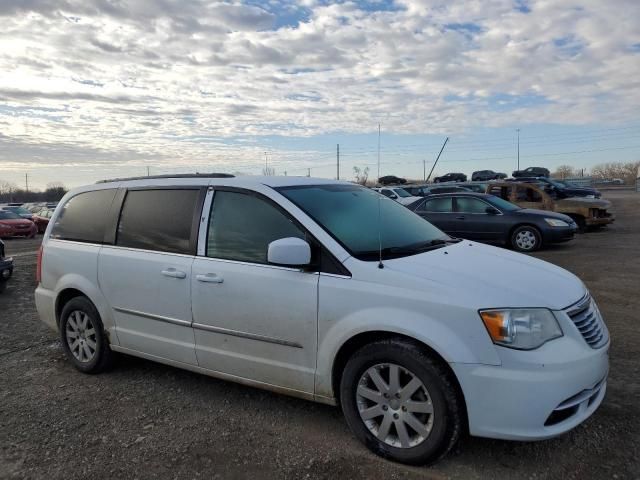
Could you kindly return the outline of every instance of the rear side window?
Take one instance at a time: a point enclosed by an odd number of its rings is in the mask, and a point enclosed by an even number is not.
[[[493,186],[488,190],[490,194],[501,198],[508,201],[510,200],[512,186]]]
[[[209,223],[207,247],[206,255],[209,257],[257,263],[267,263],[267,254],[269,242],[279,239],[289,237],[305,238],[305,234],[292,220],[273,205],[256,196],[242,193],[225,191],[217,191],[214,196]]]
[[[54,239],[71,240],[92,243],[102,243],[104,238],[107,216],[112,202],[116,193],[116,188],[81,193],[73,197],[62,207],[53,227],[50,236]]]
[[[117,231],[116,245],[125,247],[173,253],[188,254],[195,254],[195,240],[192,232],[193,220],[199,197],[199,189],[160,189],[156,190],[129,190],[123,204]]]
[[[456,197],[456,211],[462,213],[482,214],[486,213],[487,204],[477,199],[469,197]]]
[[[422,211],[428,212],[443,213],[452,213],[452,197],[445,197],[443,198],[439,198],[428,200],[424,203],[420,209]]]
[[[532,188],[525,186],[519,186],[516,192],[516,196],[517,196],[516,200],[524,202],[542,202],[543,200],[542,195],[536,190]]]

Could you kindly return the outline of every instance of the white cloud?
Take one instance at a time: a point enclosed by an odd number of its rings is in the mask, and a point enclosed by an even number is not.
[[[3,0],[0,10],[3,27],[0,36],[0,118],[3,145],[14,145],[0,157],[0,166],[31,159],[36,147],[41,162],[47,162],[46,150],[55,164],[61,153],[84,152],[89,163],[98,151],[102,162],[137,162],[151,159],[168,164],[217,161],[240,166],[255,164],[260,148],[226,146],[224,138],[269,135],[314,135],[334,131],[357,133],[371,131],[378,121],[384,121],[386,131],[405,133],[458,132],[478,126],[501,126],[517,122],[575,124],[622,122],[637,119],[640,105],[639,2],[632,0],[535,1],[485,0],[452,1],[398,0],[396,9],[366,9],[353,2],[327,5],[310,0],[299,3],[310,15],[297,25],[288,24],[274,31],[279,14],[294,15],[298,8],[288,3],[259,6],[231,2],[169,1]],[[503,96],[517,101],[499,102]],[[213,145],[202,138],[218,139]],[[518,104],[519,97],[530,101]],[[513,108],[493,108],[513,104]]]

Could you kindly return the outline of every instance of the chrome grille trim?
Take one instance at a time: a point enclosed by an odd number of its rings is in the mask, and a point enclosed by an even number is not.
[[[588,345],[595,349],[600,348],[606,344],[608,340],[607,332],[602,319],[592,298],[588,292],[583,298],[574,304],[566,308],[565,312],[573,322],[578,330],[581,334]]]

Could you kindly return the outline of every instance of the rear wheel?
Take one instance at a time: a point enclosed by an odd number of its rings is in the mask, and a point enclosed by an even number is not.
[[[60,333],[64,351],[69,359],[76,368],[84,373],[99,373],[110,368],[113,362],[113,354],[109,346],[108,340],[104,332],[104,328],[96,308],[86,297],[75,297],[65,304],[60,317]]]
[[[341,380],[340,393],[341,404],[347,423],[357,438],[376,454],[404,463],[419,465],[435,462],[449,451],[456,443],[462,431],[464,410],[453,379],[448,371],[418,346],[402,340],[385,340],[366,345],[356,352],[348,361]]]
[[[537,228],[529,225],[524,225],[516,228],[511,235],[511,244],[515,250],[522,252],[530,252],[540,249],[542,242],[542,236]]]

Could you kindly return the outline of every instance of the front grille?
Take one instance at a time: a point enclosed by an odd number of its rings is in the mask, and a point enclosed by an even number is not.
[[[600,314],[591,296],[587,293],[585,297],[581,300],[567,309],[566,312],[578,329],[587,343],[594,349],[600,348],[606,344],[608,340],[607,332]]]

